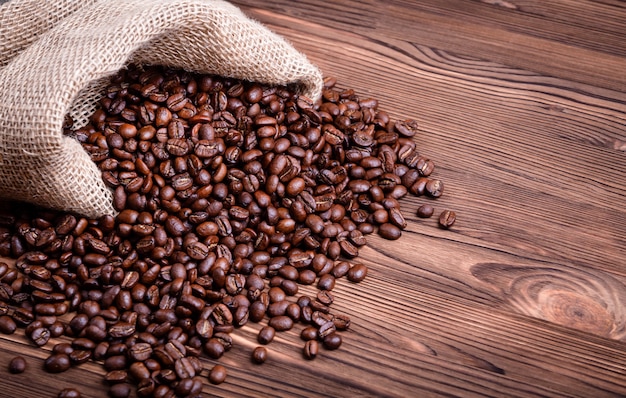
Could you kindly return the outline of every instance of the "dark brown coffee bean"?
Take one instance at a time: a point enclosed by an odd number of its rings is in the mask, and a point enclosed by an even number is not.
[[[350,324],[350,319],[349,317],[345,315],[338,314],[334,316],[333,321],[337,330],[346,330],[349,328]]]
[[[109,387],[109,396],[112,398],[126,398],[130,396],[131,390],[131,385],[127,383],[119,383],[117,384],[113,384],[113,385]]]
[[[210,358],[217,359],[223,355],[225,351],[224,345],[216,338],[210,338],[203,346],[203,350]]]
[[[47,328],[41,327],[39,327],[32,331],[29,337],[30,337],[33,342],[38,346],[42,346],[44,345],[49,341],[50,337],[50,332]]]
[[[106,373],[104,378],[107,383],[111,384],[115,384],[122,383],[126,381],[128,377],[128,373],[124,370],[113,370]]]
[[[347,274],[347,277],[349,281],[358,283],[359,282],[363,281],[367,275],[368,271],[367,267],[364,265],[360,263],[355,263],[350,269]]]
[[[152,353],[152,348],[150,344],[146,343],[137,343],[130,347],[128,353],[130,358],[134,361],[144,361],[151,357]]]
[[[252,361],[256,363],[260,364],[264,363],[267,359],[268,353],[267,354],[267,349],[265,347],[261,347],[259,346],[254,349],[252,353]]]
[[[249,312],[249,319],[254,322],[259,322],[264,318],[267,308],[261,301],[255,301],[250,305]]]
[[[57,398],[81,398],[81,394],[77,389],[71,388],[66,388],[62,390],[57,394]]]
[[[227,375],[227,372],[225,367],[221,365],[215,365],[211,370],[208,377],[209,381],[213,384],[219,384],[223,383],[226,379]]]
[[[300,334],[301,339],[306,341],[311,340],[317,339],[318,335],[318,329],[314,327],[310,326],[303,329],[302,328],[301,335]]]
[[[321,276],[320,277],[318,281],[317,287],[321,290],[332,290],[335,286],[335,278],[332,274],[328,273]]]
[[[92,355],[92,351],[86,350],[73,350],[69,355],[71,363],[75,365],[84,363],[91,359]]]
[[[44,362],[44,369],[49,373],[60,373],[68,370],[71,366],[71,362],[69,356],[65,354],[51,354]]]
[[[27,363],[25,359],[21,356],[17,356],[13,358],[10,360],[8,367],[9,372],[15,374],[22,373],[26,370],[27,366]]]
[[[52,352],[56,354],[56,353],[60,353],[68,355],[71,354],[74,350],[71,345],[72,344],[66,343],[58,343],[53,347]]]
[[[285,315],[281,315],[283,316],[279,316],[273,317],[269,320],[268,325],[273,328],[277,331],[285,331],[291,329],[293,326],[293,320],[287,316]]]
[[[274,338],[276,329],[274,327],[270,326],[264,326],[259,332],[257,338],[258,342],[265,345],[270,343]]]
[[[394,126],[396,131],[403,136],[408,137],[413,137],[418,131],[418,123],[413,120],[406,120],[402,121],[397,121]]]
[[[440,215],[438,221],[439,226],[444,229],[448,229],[449,228],[455,223],[456,219],[456,214],[454,211],[448,210],[444,210]]]
[[[2,315],[1,317],[0,315],[0,332],[8,335],[12,334],[16,331],[17,327],[16,323],[15,322],[10,316],[6,315]]]
[[[334,332],[327,335],[323,338],[323,341],[324,347],[330,350],[334,350],[340,347],[342,343],[342,339],[340,335],[338,333]]]
[[[396,226],[390,223],[386,223],[381,225],[380,224],[378,232],[380,236],[386,239],[391,240],[395,240],[399,239],[402,233],[402,231]]]
[[[428,218],[432,216],[434,212],[434,207],[429,204],[422,204],[417,210],[417,216],[421,218]]]
[[[430,179],[426,184],[425,188],[425,192],[430,196],[436,198],[440,197],[443,193],[444,189],[443,183],[441,180],[435,179]]]
[[[305,343],[303,350],[303,354],[306,359],[313,359],[318,355],[319,351],[319,343],[315,340],[311,339],[313,340],[307,340]]]

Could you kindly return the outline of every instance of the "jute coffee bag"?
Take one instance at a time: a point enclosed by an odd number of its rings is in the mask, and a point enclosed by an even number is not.
[[[75,212],[91,217],[114,213],[111,192],[102,181],[100,172],[78,142],[62,134],[65,115],[70,114],[78,126],[83,125],[95,109],[103,87],[109,77],[130,63],[160,65],[277,85],[296,84],[306,96],[316,99],[320,94],[323,82],[320,71],[284,39],[247,17],[235,6],[221,0],[108,0],[104,1],[46,0],[11,0],[0,5],[0,198],[21,200],[51,208]],[[43,10],[38,15],[31,10]]]

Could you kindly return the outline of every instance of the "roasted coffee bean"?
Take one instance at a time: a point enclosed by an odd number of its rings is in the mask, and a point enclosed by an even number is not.
[[[69,356],[65,354],[51,354],[44,362],[44,369],[49,373],[58,373],[66,371],[70,368],[71,362]]]
[[[32,332],[29,337],[37,346],[42,346],[46,344],[49,340],[50,338],[50,332],[47,328],[41,327],[39,327],[32,331]]]
[[[395,240],[399,239],[402,233],[401,229],[395,225],[390,223],[387,223],[380,225],[378,231],[379,235],[384,238],[390,240]]]
[[[405,120],[401,121],[397,121],[394,126],[396,131],[403,136],[408,137],[413,137],[418,131],[418,123],[413,120]]]
[[[131,390],[131,385],[127,383],[116,383],[118,384],[114,384],[109,387],[109,396],[112,398],[126,398],[130,396]]]
[[[319,351],[319,343],[315,340],[311,339],[306,341],[303,350],[303,354],[306,359],[313,359],[318,355]]]
[[[227,376],[227,372],[225,367],[221,365],[215,365],[211,370],[208,377],[209,381],[213,384],[220,384],[224,382]]]
[[[267,354],[267,349],[264,347],[259,346],[254,349],[252,353],[252,361],[256,363],[260,364],[264,363],[267,359],[268,353]]]
[[[10,360],[8,367],[9,372],[15,374],[22,373],[26,370],[27,366],[27,363],[25,359],[21,356],[17,356],[13,358]]]
[[[293,320],[289,317],[285,315],[283,315],[279,316],[273,317],[269,320],[268,325],[273,328],[277,331],[285,331],[291,329],[293,326]]]
[[[318,281],[317,288],[323,291],[325,291],[332,290],[335,286],[335,278],[332,274],[328,273],[327,274],[321,275]]]
[[[105,375],[105,381],[110,384],[115,384],[122,383],[126,381],[128,377],[128,373],[124,370],[114,370],[107,372]]]
[[[73,350],[69,355],[71,363],[75,365],[81,364],[87,362],[92,356],[92,351],[90,350]]]
[[[444,229],[448,229],[449,228],[455,223],[456,219],[456,214],[454,211],[448,210],[444,210],[440,215],[438,221],[439,226]]]
[[[224,345],[216,338],[210,338],[203,346],[203,350],[210,358],[217,359],[223,355],[225,351]]]
[[[356,263],[351,267],[347,273],[347,277],[349,281],[354,282],[360,282],[366,278],[368,270],[366,266],[360,263]]]
[[[2,315],[1,317],[0,315],[0,331],[1,333],[9,335],[14,333],[15,332],[17,328],[17,324],[15,322],[10,316],[6,315]]]
[[[425,188],[425,192],[430,196],[434,198],[436,198],[440,197],[443,193],[444,188],[443,183],[441,180],[435,179],[430,179],[426,184]]]
[[[432,205],[428,204],[422,204],[417,210],[417,216],[421,218],[428,218],[432,216],[434,212],[434,209]]]
[[[317,339],[318,335],[318,329],[314,327],[310,326],[303,329],[302,330],[300,335],[301,339],[305,341]]]
[[[330,350],[334,350],[340,347],[342,343],[342,339],[340,335],[338,333],[334,332],[327,335],[323,338],[323,343],[324,347]]]
[[[338,314],[334,316],[333,321],[334,324],[337,330],[346,330],[349,328],[350,324],[350,319],[347,315]]]
[[[62,390],[57,394],[57,398],[81,398],[81,394],[77,389],[71,388],[66,388]]]
[[[258,342],[265,345],[270,343],[274,338],[276,329],[274,327],[270,326],[264,326],[259,332],[257,338]]]
[[[443,192],[443,183],[432,176],[435,164],[421,153],[412,139],[419,127],[414,120],[392,121],[373,99],[359,99],[353,90],[337,90],[332,79],[327,79],[320,104],[282,88],[156,67],[128,67],[115,76],[86,128],[65,128],[80,141],[101,170],[103,179],[113,192],[113,206],[120,214],[94,220],[43,210],[0,211],[0,255],[16,257],[15,269],[0,261],[0,332],[11,333],[21,326],[36,345],[45,345],[50,337],[71,337],[72,345],[56,346],[44,367],[54,373],[91,359],[104,362],[112,396],[129,396],[128,381],[137,382],[137,396],[197,396],[202,391],[200,353],[217,360],[233,345],[229,334],[237,327],[270,318],[257,337],[260,344],[272,342],[276,330],[289,330],[298,320],[309,325],[300,336],[307,341],[305,358],[316,357],[320,344],[332,350],[342,345],[338,331],[349,328],[349,317],[331,314],[335,279],[345,276],[352,282],[360,282],[368,275],[365,265],[342,260],[357,257],[367,234],[377,231],[383,238],[398,239],[407,225],[399,201],[408,193],[438,198]],[[314,300],[300,293],[301,285],[314,285],[319,291]],[[255,361],[263,363],[268,351],[259,346]],[[451,226],[456,215],[449,211],[443,224]],[[55,318],[72,311],[68,325]],[[226,372],[217,367],[218,379],[222,382]],[[429,210],[421,207],[418,216],[423,218]]]

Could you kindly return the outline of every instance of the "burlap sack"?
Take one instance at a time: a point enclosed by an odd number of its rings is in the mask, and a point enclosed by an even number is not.
[[[221,0],[106,0],[100,1],[68,0],[12,0],[0,6],[0,198],[22,200],[51,208],[75,212],[94,218],[106,214],[114,214],[111,191],[104,185],[99,171],[79,143],[63,135],[62,126],[65,115],[69,113],[80,126],[94,110],[102,89],[108,78],[129,63],[163,65],[271,84],[297,84],[305,95],[317,100],[322,88],[321,72],[300,53],[282,38],[246,16],[235,6]],[[32,26],[33,10],[45,10],[36,17],[36,26]]]

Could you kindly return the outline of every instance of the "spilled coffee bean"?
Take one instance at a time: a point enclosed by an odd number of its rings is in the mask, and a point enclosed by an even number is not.
[[[285,87],[271,87],[248,82],[157,67],[130,67],[113,78],[88,125],[73,130],[67,122],[65,134],[79,141],[102,172],[103,179],[112,191],[117,215],[93,219],[15,204],[0,213],[0,256],[15,258],[15,268],[0,262],[0,332],[9,334],[22,327],[35,345],[42,346],[63,335],[72,343],[57,343],[43,365],[48,372],[57,373],[90,360],[102,361],[111,397],[129,397],[133,382],[138,396],[198,396],[207,379],[200,356],[219,359],[233,347],[232,332],[249,322],[262,323],[257,342],[267,346],[278,333],[302,326],[303,354],[306,359],[316,358],[322,348],[333,351],[343,345],[342,333],[350,328],[350,317],[333,311],[335,285],[344,277],[355,283],[365,280],[369,269],[356,259],[369,234],[377,232],[382,238],[398,240],[408,225],[399,203],[409,193],[430,200],[442,196],[444,183],[433,177],[435,163],[418,152],[413,137],[419,132],[416,121],[393,122],[373,98],[359,98],[354,91],[337,89],[333,79],[326,79],[322,100],[317,104]],[[226,368],[217,364],[209,371],[208,382],[218,385],[226,380]],[[251,354],[256,363],[267,361],[267,348],[257,347]],[[448,227],[454,223],[454,212],[444,213],[438,220]],[[302,285],[316,286],[318,293],[311,297],[300,292]],[[432,215],[432,208],[421,208],[420,217]]]

